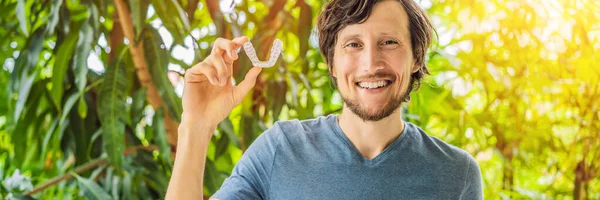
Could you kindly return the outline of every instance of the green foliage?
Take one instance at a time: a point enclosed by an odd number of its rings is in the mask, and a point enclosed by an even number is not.
[[[98,113],[99,118],[102,125],[102,130],[103,150],[107,153],[113,167],[115,167],[116,171],[120,173],[122,162],[122,156],[125,144],[125,119],[126,113],[122,111],[126,110],[126,85],[127,83],[124,74],[124,64],[118,59],[117,61],[108,66],[103,76],[104,81],[101,86],[99,93],[98,103],[97,107],[99,108]]]
[[[83,178],[78,175],[74,173],[71,174],[76,178],[80,185],[79,186],[84,192],[84,197],[87,199],[101,200],[104,199],[111,199],[112,197],[97,184],[93,181],[89,179]]]
[[[0,198],[34,199],[156,199],[164,197],[172,167],[171,146],[168,141],[167,117],[178,122],[182,111],[180,95],[183,70],[204,59],[216,37],[230,38],[242,35],[249,36],[263,58],[276,37],[283,41],[285,50],[275,67],[263,70],[253,91],[218,127],[208,148],[204,193],[208,196],[217,190],[253,140],[277,120],[306,119],[339,112],[343,104],[328,76],[328,69],[317,47],[315,20],[325,1],[244,1],[229,12],[219,12],[219,1],[171,0],[127,0],[136,39],[125,44],[113,0],[45,0],[7,0],[0,3],[0,85],[0,181]],[[600,68],[595,67],[600,61],[600,5],[592,0],[530,1],[510,0],[482,1],[421,1],[438,30],[439,38],[428,56],[427,65],[432,73],[403,108],[403,118],[418,125],[430,134],[468,151],[479,162],[483,175],[486,199],[596,199],[600,198],[600,103]],[[142,45],[150,77],[139,78],[128,45]],[[27,183],[38,186],[54,178],[71,174],[76,178],[60,182],[29,197]],[[234,64],[234,78],[238,83],[252,66],[245,54],[240,53],[240,60]],[[150,105],[149,92],[140,81],[150,81],[156,88],[163,103],[157,110]],[[72,172],[92,164],[92,168],[79,173]]]

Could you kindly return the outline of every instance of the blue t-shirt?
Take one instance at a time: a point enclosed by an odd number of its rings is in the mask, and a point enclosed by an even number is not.
[[[364,157],[343,133],[337,122],[337,114],[304,121],[294,120],[277,122],[254,141],[233,169],[232,175],[226,179],[220,189],[212,196],[221,200],[238,199],[242,200],[253,199],[388,199],[483,199],[481,174],[477,162],[466,152],[428,135],[416,125],[407,122],[402,134],[380,154],[371,160]]]

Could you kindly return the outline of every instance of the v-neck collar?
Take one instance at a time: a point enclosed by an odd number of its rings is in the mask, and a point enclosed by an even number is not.
[[[334,131],[339,138],[342,139],[352,153],[357,157],[359,162],[365,165],[373,165],[385,160],[388,154],[394,150],[406,136],[408,132],[409,124],[403,121],[404,127],[402,133],[393,143],[389,145],[379,154],[374,158],[370,160],[363,156],[360,152],[355,146],[343,132],[338,122],[338,114],[336,114],[331,117]]]

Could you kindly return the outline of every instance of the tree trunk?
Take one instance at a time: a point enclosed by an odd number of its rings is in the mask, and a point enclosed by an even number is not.
[[[574,189],[573,194],[574,200],[586,199],[586,195],[584,191],[585,179],[586,174],[585,173],[585,163],[582,159],[577,165],[575,172]]]
[[[502,186],[503,190],[505,190],[511,192],[513,191],[514,179],[514,170],[512,165],[513,153],[512,149],[512,145],[503,138],[504,137],[497,136],[497,140],[496,147],[502,154],[504,158],[503,167],[503,182]]]
[[[163,103],[156,87],[152,82],[152,80],[148,70],[147,64],[145,60],[143,48],[143,42],[139,42],[135,43],[135,37],[133,24],[130,12],[126,3],[122,0],[114,0],[115,6],[120,19],[120,23],[126,38],[129,40],[129,47],[135,67],[135,70],[139,80],[143,86],[147,88],[147,94],[148,100],[154,109],[160,108]],[[177,133],[179,124],[171,119],[168,114],[165,106],[164,119],[165,129],[167,133],[167,139],[172,148],[174,150],[177,143]]]

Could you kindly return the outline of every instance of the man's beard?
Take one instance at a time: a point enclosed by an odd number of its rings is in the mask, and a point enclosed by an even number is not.
[[[373,112],[369,112],[369,110],[361,106],[359,101],[355,99],[351,99],[346,97],[340,93],[345,104],[351,111],[366,122],[369,121],[378,121],[387,117],[394,113],[395,110],[401,105],[402,101],[401,95],[392,97],[392,99],[384,105],[384,107]]]

